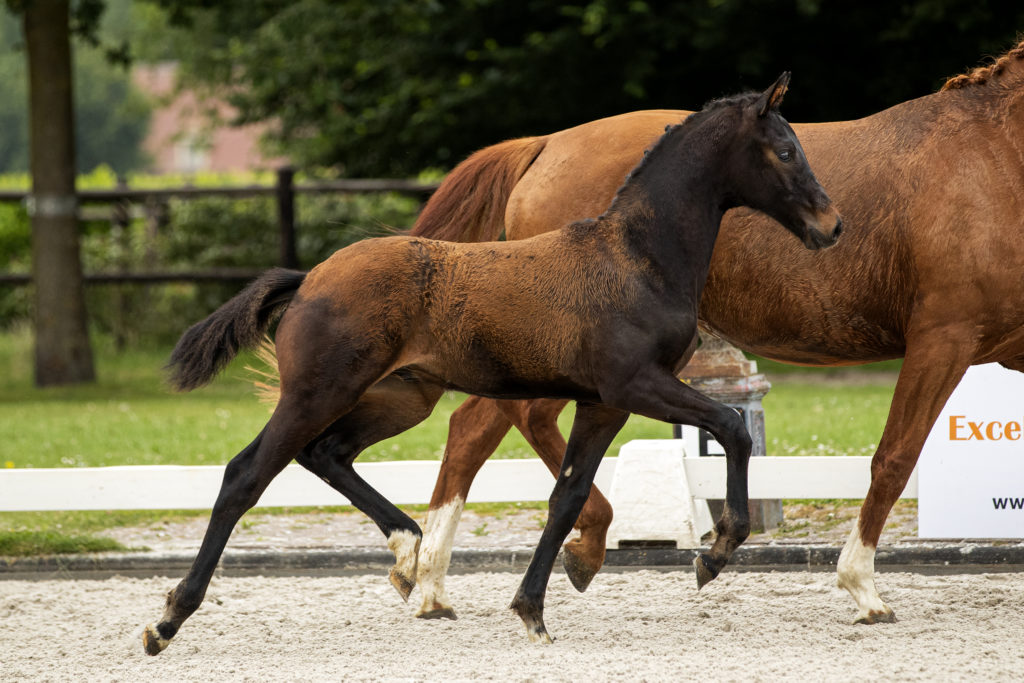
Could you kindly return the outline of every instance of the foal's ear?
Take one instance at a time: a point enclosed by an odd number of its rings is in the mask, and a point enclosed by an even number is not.
[[[763,117],[771,110],[777,110],[787,90],[791,75],[791,72],[785,71],[780,76],[760,97],[757,102],[758,116]]]

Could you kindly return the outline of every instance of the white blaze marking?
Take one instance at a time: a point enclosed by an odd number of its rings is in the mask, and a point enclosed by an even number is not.
[[[573,469],[574,468],[570,465],[564,472],[564,476],[567,478],[571,476]]]
[[[417,580],[423,599],[418,615],[439,608],[451,608],[444,586],[444,579],[450,563],[453,541],[464,506],[464,500],[457,495],[453,500],[434,510],[429,510],[426,526],[420,548]]]
[[[874,578],[874,566],[875,548],[865,545],[860,536],[859,519],[853,529],[842,551],[837,565],[838,585],[849,592],[859,607],[858,619],[867,618],[871,615],[888,614],[892,612],[881,599],[875,587]]]

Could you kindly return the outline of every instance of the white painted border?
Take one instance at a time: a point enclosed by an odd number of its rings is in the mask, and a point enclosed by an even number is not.
[[[217,496],[224,470],[223,466],[132,466],[128,467],[30,469],[0,470],[0,511],[159,509],[209,509]],[[870,479],[870,457],[805,456],[783,457],[754,457],[750,464],[749,493],[751,498],[864,498]],[[467,502],[497,502],[548,500],[554,480],[539,459],[488,460],[475,480]],[[428,504],[441,462],[437,461],[402,461],[356,464],[356,471],[394,504]],[[277,477],[259,501],[258,506],[316,506],[348,504],[346,499],[310,473],[293,463]],[[684,464],[692,495],[697,498],[723,498],[725,493],[725,459],[687,457]],[[605,458],[596,478],[596,484],[607,492],[618,458]],[[902,497],[917,498],[916,471]],[[682,440],[666,440],[683,455]]]

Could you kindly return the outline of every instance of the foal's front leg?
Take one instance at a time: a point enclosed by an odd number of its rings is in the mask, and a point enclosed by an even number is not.
[[[610,404],[637,414],[671,423],[697,426],[711,433],[724,448],[727,468],[727,493],[722,515],[716,525],[717,537],[708,553],[701,553],[694,562],[699,589],[715,578],[726,564],[735,550],[747,538],[750,529],[747,476],[751,447],[751,439],[742,419],[735,410],[713,400],[680,381],[670,372],[652,367],[649,371],[637,373],[631,382],[603,393]]]
[[[572,528],[589,494],[591,485],[603,455],[628,417],[628,413],[601,405],[578,404],[575,418],[560,473],[549,501],[548,520],[529,567],[510,607],[520,616],[526,626],[529,639],[533,642],[552,643],[543,621],[543,602],[552,567],[560,546]]]

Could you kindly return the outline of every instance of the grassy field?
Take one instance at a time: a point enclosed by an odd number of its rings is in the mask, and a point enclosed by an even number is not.
[[[173,394],[164,384],[161,370],[170,349],[131,350],[115,354],[108,340],[96,339],[98,384],[71,388],[36,389],[32,384],[31,340],[26,331],[0,335],[0,467],[21,468],[164,464],[224,464],[256,435],[269,416],[268,408],[255,399],[252,389],[253,376],[244,366],[258,362],[251,358],[241,358],[210,386],[188,394]],[[807,372],[764,362],[762,369],[778,382],[765,399],[768,450],[770,455],[870,455],[881,433],[892,392],[892,381],[823,385]],[[82,549],[93,550],[86,539],[99,530],[135,521],[195,514],[191,512],[79,513],[0,513],[0,554],[41,552],[62,547],[46,535],[59,529],[64,536],[80,536]],[[444,397],[429,419],[409,432],[369,448],[361,460],[439,459],[443,452],[449,417],[464,397],[452,393]],[[616,439],[608,455],[614,455],[623,443],[636,438],[669,438],[670,426],[634,415]],[[533,453],[519,433],[511,432],[502,443],[495,457],[511,458],[532,457]],[[571,406],[559,419],[566,434],[573,418]]]

